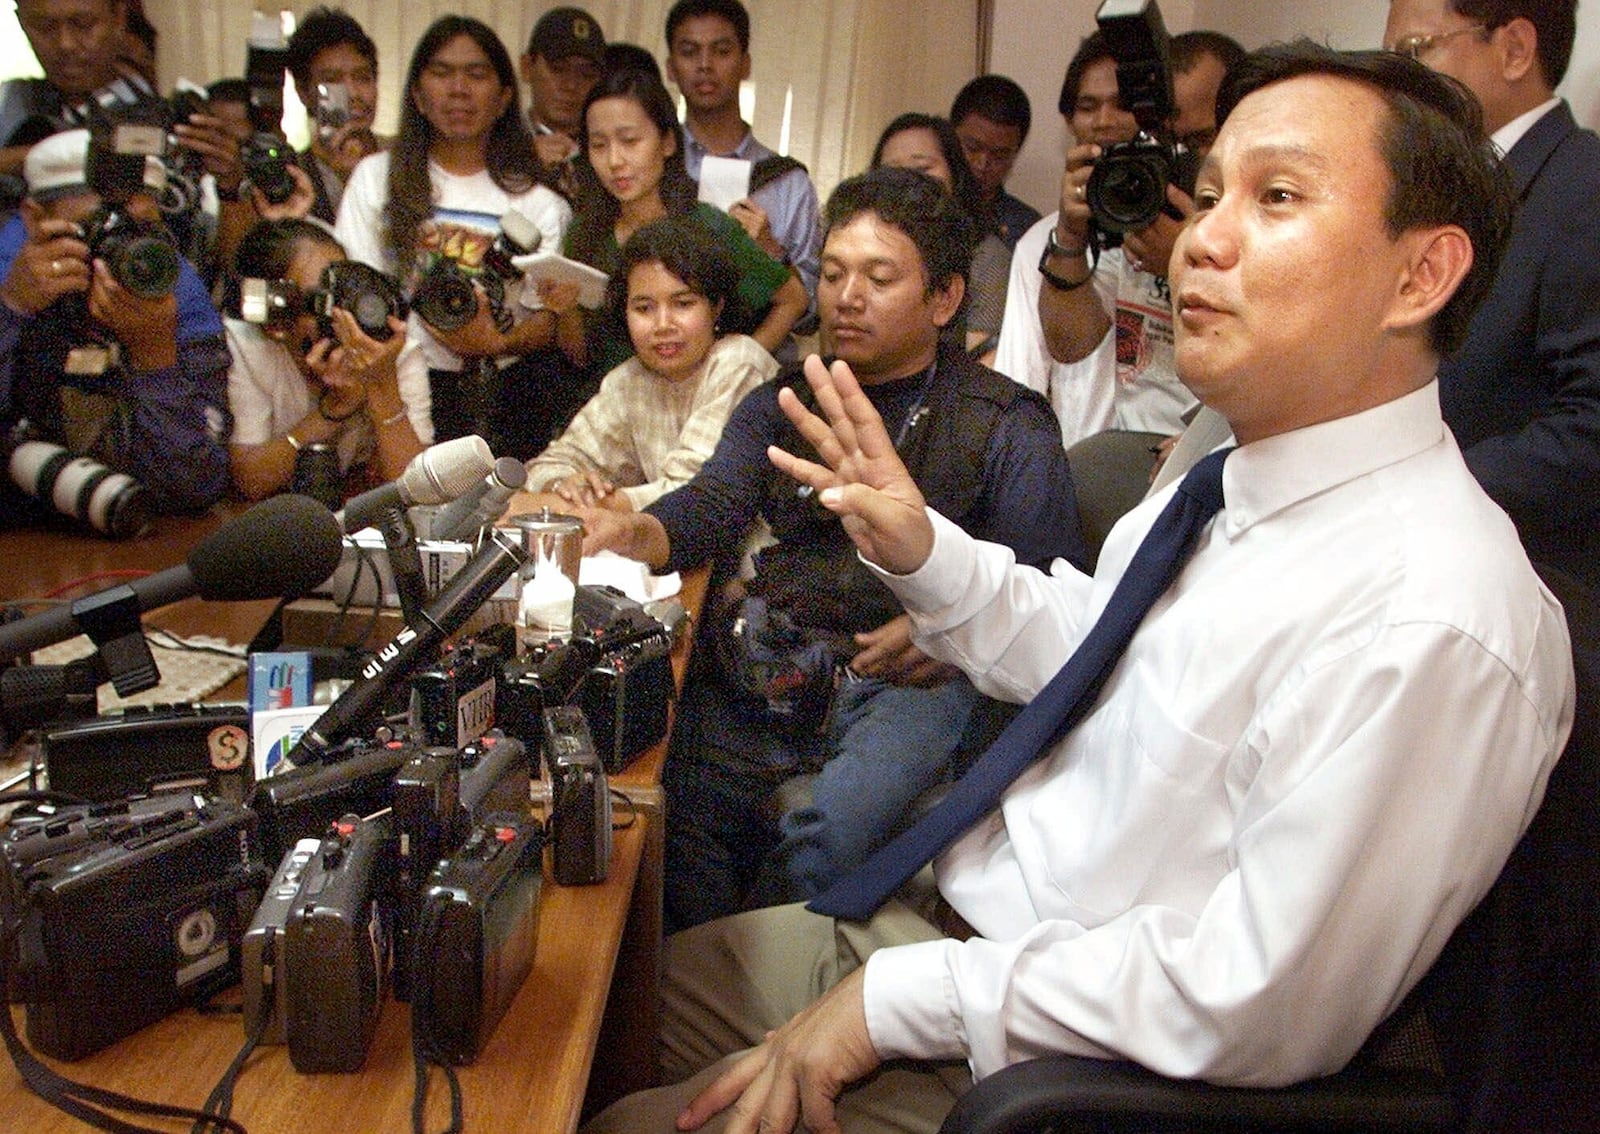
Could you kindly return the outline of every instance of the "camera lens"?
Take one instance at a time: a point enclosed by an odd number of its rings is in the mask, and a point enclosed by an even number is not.
[[[157,299],[174,293],[180,269],[179,255],[175,243],[165,228],[133,217],[114,205],[100,208],[83,223],[84,239],[90,250],[91,257],[105,261],[114,279],[125,288],[142,298]]]
[[[328,317],[333,307],[344,309],[351,314],[364,334],[378,341],[388,341],[394,333],[388,324],[389,316],[404,319],[407,313],[407,306],[399,284],[394,278],[358,261],[337,261],[324,269],[318,314],[324,336],[332,336],[332,325]]]
[[[1134,142],[1111,146],[1096,163],[1086,188],[1086,199],[1096,224],[1105,231],[1119,233],[1142,229],[1155,221],[1165,205],[1170,162],[1164,149],[1158,143]]]
[[[113,277],[129,291],[144,298],[155,299],[172,294],[176,286],[180,268],[178,254],[170,242],[157,237],[131,233],[109,236],[96,251],[106,262]]]
[[[75,457],[59,445],[37,440],[21,442],[12,453],[9,470],[14,481],[27,494],[51,503],[62,514],[83,521],[104,534],[118,538],[132,535],[145,528],[148,518],[144,486],[131,476],[113,471],[89,457]]]
[[[348,308],[358,324],[369,337],[377,337],[377,332],[388,332],[387,322],[390,306],[384,296],[371,292],[361,292],[353,297],[353,304]]]
[[[441,260],[427,275],[413,294],[412,307],[425,322],[437,329],[447,331],[456,329],[471,321],[477,313],[477,300],[471,281],[452,261]]]

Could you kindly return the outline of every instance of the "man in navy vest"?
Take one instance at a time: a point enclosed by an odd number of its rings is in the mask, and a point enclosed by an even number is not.
[[[860,562],[841,523],[767,460],[768,445],[796,446],[800,439],[778,408],[777,389],[806,387],[795,366],[737,406],[714,453],[694,479],[640,513],[591,516],[586,546],[611,548],[667,571],[714,563],[727,578],[716,580],[674,732],[664,780],[668,803],[666,905],[669,925],[678,929],[744,908],[809,898],[883,841],[923,790],[946,778],[981,698],[953,666],[934,662],[910,643],[909,622],[895,598]],[[1083,562],[1074,495],[1054,419],[1043,399],[939,344],[939,331],[960,309],[973,234],[970,221],[930,178],[887,168],[843,182],[829,202],[819,295],[824,339],[861,377],[919,483],[966,531],[1012,548],[1019,560],[1044,568],[1059,557]],[[781,781],[818,770],[809,799],[774,805],[768,798]]]

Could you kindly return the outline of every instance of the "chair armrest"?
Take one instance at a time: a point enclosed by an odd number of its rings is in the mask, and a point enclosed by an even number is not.
[[[1367,1131],[1382,1130],[1442,1131],[1451,1129],[1457,1115],[1440,1078],[1419,1072],[1351,1068],[1337,1075],[1279,1089],[1219,1087],[1199,1082],[1168,1079],[1130,1063],[1060,1056],[1017,1063],[979,1082],[958,1102],[941,1127],[941,1134],[1014,1134],[1041,1129],[1048,1120],[1067,1118],[1141,1118],[1180,1117],[1205,1120],[1208,1130],[1244,1131],[1271,1130]]]

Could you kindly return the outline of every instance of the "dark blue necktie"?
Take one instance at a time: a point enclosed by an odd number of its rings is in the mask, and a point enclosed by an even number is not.
[[[809,910],[829,916],[858,920],[867,918],[904,882],[998,804],[1005,788],[1086,716],[1145,614],[1178,574],[1199,534],[1223,504],[1222,472],[1230,448],[1207,455],[1190,470],[1137,549],[1098,620],[1061,669],[926,815],[808,904]]]

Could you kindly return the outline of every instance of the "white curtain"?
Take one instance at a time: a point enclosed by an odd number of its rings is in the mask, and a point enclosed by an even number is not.
[[[787,152],[808,166],[821,194],[826,194],[840,179],[864,167],[881,127],[905,109],[944,113],[958,88],[978,71],[980,0],[808,0],[745,0],[752,16],[753,129],[763,142],[778,149],[787,129]],[[537,17],[556,3],[507,0],[333,0],[363,24],[378,46],[381,87],[379,128],[392,133],[401,103],[400,86],[414,45],[436,16],[457,12],[476,16],[496,29],[515,58],[521,53]],[[165,89],[181,77],[200,83],[242,73],[252,8],[240,0],[145,0],[145,10],[160,32],[158,64]],[[594,15],[610,39],[637,43],[660,59],[665,56],[664,19],[672,0],[589,0],[581,5]],[[298,14],[314,6],[314,0],[256,0],[261,11],[285,9]]]

